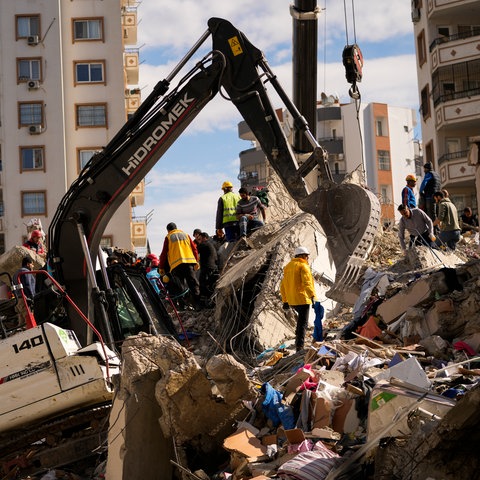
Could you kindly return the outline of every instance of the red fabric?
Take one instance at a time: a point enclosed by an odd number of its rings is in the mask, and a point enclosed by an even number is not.
[[[372,315],[363,326],[359,327],[358,332],[361,336],[372,340],[377,337],[381,337],[382,331],[378,326],[373,315]]]

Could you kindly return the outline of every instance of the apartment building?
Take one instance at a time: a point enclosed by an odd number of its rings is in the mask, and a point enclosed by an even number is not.
[[[137,23],[135,4],[124,0],[17,0],[0,2],[0,156],[1,162],[0,185],[0,253],[23,242],[27,233],[26,225],[33,218],[38,218],[46,231],[62,197],[91,156],[109,142],[125,122],[128,115],[138,107],[140,100],[138,85],[138,51],[135,47]],[[130,249],[132,245],[131,203],[138,204],[143,200],[143,189],[140,185],[132,199],[124,203],[113,217],[106,229],[102,243]]]
[[[420,102],[421,124],[424,152],[424,160],[430,162],[440,174],[443,188],[446,188],[459,211],[468,205],[477,210],[478,206],[474,182],[474,167],[468,164],[467,157],[472,137],[477,136],[480,129],[480,2],[476,0],[412,0],[412,17],[416,42],[417,70]]]
[[[317,141],[328,151],[329,165],[334,179],[338,184],[350,173],[357,171],[369,189],[379,197],[381,203],[382,221],[387,226],[400,218],[396,207],[401,203],[401,191],[405,185],[405,177],[409,174],[423,174],[419,143],[414,137],[414,130],[417,123],[415,111],[409,108],[391,106],[386,104],[376,103],[361,105],[357,115],[357,107],[354,103],[340,104],[336,98],[322,94],[322,99],[317,106]],[[253,147],[240,153],[240,173],[238,178],[244,186],[255,187],[266,185],[268,181],[269,169],[268,163],[245,122],[240,122],[239,127],[239,138],[251,141]],[[288,112],[276,111],[287,135],[291,139],[293,123]],[[310,174],[307,180],[313,190],[320,180]]]

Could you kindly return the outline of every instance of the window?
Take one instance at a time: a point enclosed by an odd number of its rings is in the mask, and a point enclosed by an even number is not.
[[[44,146],[38,146],[32,147],[20,147],[20,171],[45,170],[44,165]]]
[[[386,119],[382,117],[383,118],[377,118],[375,122],[376,128],[376,135],[379,136],[387,136]]]
[[[425,154],[425,159],[424,157],[425,163],[432,163],[433,166],[434,162],[434,153],[433,142],[431,139],[425,146],[425,150],[424,148]]]
[[[103,40],[103,18],[79,18],[72,20],[73,24],[73,41]]]
[[[22,199],[22,216],[37,215],[46,215],[46,191],[29,191],[21,193]]]
[[[417,45],[418,61],[420,68],[427,60],[426,48],[425,37],[425,33],[423,29],[418,36],[417,39]]]
[[[75,62],[75,83],[105,83],[104,76],[105,64],[104,60],[99,62]]]
[[[430,117],[429,87],[427,84],[422,90],[421,93],[421,112],[424,120]]]
[[[103,248],[112,248],[113,246],[113,237],[111,236],[103,236],[100,241],[100,247]]]
[[[391,187],[387,185],[380,185],[380,200],[382,204],[391,204]]]
[[[39,102],[29,103],[23,102],[19,102],[18,106],[19,112],[19,129],[21,126],[36,125],[43,125],[43,103]]]
[[[16,15],[16,39],[23,38],[30,36],[36,35],[40,36],[40,15]]]
[[[107,127],[106,112],[106,104],[92,104],[90,105],[76,105],[76,124],[77,128],[86,127]]]
[[[388,151],[383,150],[379,150],[377,151],[378,163],[378,169],[381,170],[390,170],[390,152]]]
[[[17,82],[25,82],[31,80],[42,80],[41,62],[41,58],[17,58]]]
[[[101,150],[101,146],[96,148],[82,149],[78,149],[77,151],[78,165],[78,171],[80,172],[85,166],[92,157],[97,151]]]

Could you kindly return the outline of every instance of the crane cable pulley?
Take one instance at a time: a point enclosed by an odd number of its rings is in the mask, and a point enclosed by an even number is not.
[[[350,45],[348,37],[347,14],[345,0],[344,1],[345,26],[346,36],[346,45],[344,48],[342,55],[343,64],[346,70],[346,78],[348,82],[352,84],[351,88],[349,90],[350,97],[356,100],[360,98],[360,93],[356,84],[362,81],[363,56],[359,46],[356,42],[355,13],[354,8],[354,0],[352,0],[352,11],[354,35],[354,43]]]

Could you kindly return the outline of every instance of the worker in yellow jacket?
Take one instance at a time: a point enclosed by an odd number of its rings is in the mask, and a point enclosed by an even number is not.
[[[298,246],[294,252],[294,258],[285,266],[283,278],[281,282],[280,289],[283,304],[283,308],[286,310],[292,307],[298,315],[297,320],[295,346],[297,352],[304,348],[305,336],[308,324],[308,319],[309,307],[314,304],[315,296],[314,280],[308,262],[309,252],[307,248],[303,246]]]
[[[177,228],[176,224],[171,221],[166,227],[168,233],[165,238],[163,248],[159,260],[159,270],[162,275],[166,272],[169,271],[173,277],[183,285],[187,284],[194,298],[195,306],[199,306],[200,302],[200,295],[199,282],[195,271],[199,268],[197,247],[189,235]]]

